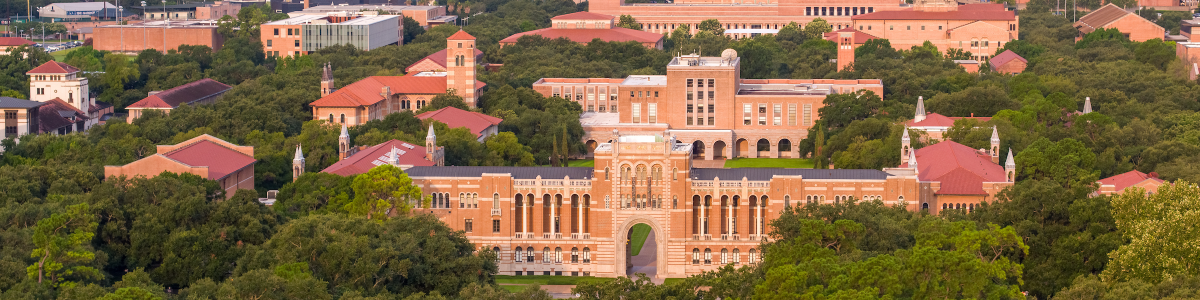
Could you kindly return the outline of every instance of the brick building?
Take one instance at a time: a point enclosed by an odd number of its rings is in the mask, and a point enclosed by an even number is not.
[[[464,99],[468,107],[475,107],[478,92],[486,85],[482,82],[475,80],[476,58],[475,38],[462,30],[447,38],[446,62],[450,65],[443,71],[424,71],[403,76],[372,76],[338,89],[334,88],[332,70],[326,65],[321,84],[322,98],[311,103],[314,119],[327,120],[332,123],[347,124],[351,126],[360,125],[370,120],[381,119],[392,113],[407,110],[416,110],[428,104],[437,95],[452,91]]]
[[[730,36],[736,33],[740,37],[775,32],[791,22],[797,22],[802,28],[815,19],[822,18],[832,25],[834,30],[851,27],[852,22],[851,17],[876,12],[909,9],[908,5],[901,1],[867,0],[841,1],[819,0],[677,0],[670,3],[627,3],[621,0],[589,0],[589,12],[615,16],[630,15],[642,26],[642,30],[662,34],[668,34],[682,25],[688,25],[693,34],[697,32],[697,25],[705,19],[717,19]]]
[[[147,97],[126,107],[129,113],[129,120],[138,118],[142,115],[144,110],[159,110],[165,113],[184,104],[193,105],[214,103],[226,92],[232,89],[232,87],[208,78],[199,80],[163,91],[151,91]]]
[[[339,138],[339,161],[322,170],[323,173],[335,174],[343,176],[352,176],[365,173],[377,166],[388,164],[405,168],[410,168],[416,166],[444,166],[444,148],[436,145],[436,136],[431,125],[427,134],[425,146],[419,146],[396,140],[392,140],[372,146],[352,146],[346,125],[342,123],[342,129]],[[294,172],[295,178],[303,173],[303,157],[299,147],[292,167],[300,172]]]
[[[923,101],[923,97],[919,95],[915,113],[913,119],[905,123],[908,128],[924,132],[929,141],[939,141],[943,140],[943,136],[950,128],[954,126],[954,122],[961,119],[974,119],[980,122],[985,122],[990,121],[991,117],[949,117],[936,113],[927,113],[924,107]]]
[[[1149,174],[1134,170],[1128,172],[1101,179],[1097,181],[1099,188],[1093,195],[1109,195],[1120,194],[1129,188],[1136,187],[1144,189],[1146,193],[1156,193],[1159,187],[1166,183],[1164,180],[1158,178],[1157,174],[1153,172]]]
[[[21,46],[30,46],[36,44],[31,41],[24,38],[18,37],[0,37],[0,55],[7,55],[12,52],[14,48]]]
[[[1006,10],[1003,4],[973,4],[959,5],[955,2],[942,0],[917,1],[911,10],[884,11],[851,17],[855,29],[879,38],[887,39],[894,49],[908,49],[914,46],[919,46],[928,40],[943,53],[952,47],[971,52],[976,60],[985,60],[1009,41],[1017,39],[1019,19],[1015,12]]]
[[[96,101],[94,96],[90,94],[89,83],[88,79],[80,74],[80,70],[67,64],[54,61],[49,61],[27,72],[30,80],[29,100],[41,102],[58,102],[54,104],[41,107],[42,110],[54,110],[54,114],[62,111],[63,117],[55,118],[44,118],[41,125],[54,127],[50,128],[43,127],[42,132],[57,132],[61,134],[76,131],[84,131],[97,124],[113,113],[113,106],[107,103]],[[73,129],[66,124],[78,124]],[[62,123],[58,120],[66,118]]]
[[[667,132],[692,146],[693,156],[707,160],[738,157],[799,157],[797,142],[806,137],[808,130],[819,117],[818,113],[827,95],[871,91],[882,97],[884,84],[878,79],[741,79],[740,74],[740,59],[732,49],[727,49],[721,57],[703,57],[693,54],[676,57],[667,65],[667,75],[632,75],[623,79],[591,78],[543,78],[533,84],[533,89],[547,97],[560,97],[580,103],[584,110],[581,120],[585,132],[583,139],[588,147],[588,156],[600,144],[608,142],[612,131],[647,134]]]
[[[994,72],[1008,74],[1018,74],[1024,71],[1029,61],[1010,50],[1007,50],[988,60],[991,70]]]
[[[1164,28],[1131,12],[1110,3],[1082,17],[1072,25],[1079,31],[1075,41],[1081,40],[1083,36],[1098,29],[1105,28],[1116,28],[1132,41],[1136,41],[1140,42],[1153,39],[1165,39],[1166,33]]]
[[[157,153],[122,166],[105,166],[105,177],[125,176],[130,177],[142,176],[153,177],[165,172],[194,174],[217,182],[225,193],[227,198],[232,197],[238,189],[254,190],[254,165],[256,161],[252,146],[238,146],[212,136],[205,134],[174,145],[157,145]]]
[[[936,213],[949,209],[957,209],[972,212],[980,203],[994,201],[997,193],[1013,184],[1016,173],[1015,162],[1011,148],[1002,168],[999,164],[1000,140],[994,128],[990,149],[974,149],[955,142],[947,140],[919,149],[913,149],[907,129],[902,136],[901,161],[900,168],[914,169],[919,180],[920,190],[920,209]]]
[[[32,101],[8,97],[0,97],[0,109],[4,114],[3,124],[4,128],[4,133],[3,138],[16,138],[28,134],[40,132],[39,121],[39,107],[45,105],[45,102]]]
[[[498,126],[503,120],[499,118],[491,116],[481,113],[468,111],[453,107],[446,107],[441,109],[427,112],[416,115],[416,117],[422,120],[431,119],[445,124],[450,128],[466,128],[476,135],[479,142],[483,142],[488,137],[498,133]]]
[[[613,16],[587,12],[578,12],[557,16],[551,19],[551,27],[515,34],[499,41],[501,47],[515,44],[519,38],[528,35],[538,35],[549,39],[566,38],[578,43],[586,44],[596,39],[608,42],[637,42],[648,48],[662,49],[664,34],[653,33],[625,28],[616,27]]]
[[[362,50],[369,50],[389,45],[402,43],[402,24],[399,16],[390,15],[368,16],[343,16],[303,15],[287,19],[265,23],[259,28],[264,50],[268,56],[293,56],[311,53],[330,46],[348,44]]]
[[[116,25],[100,26],[92,28],[93,42],[93,47],[98,50],[126,53],[135,53],[147,49],[154,49],[160,51],[175,49],[182,45],[201,45],[211,47],[214,52],[220,49],[224,41],[224,37],[217,32],[217,27],[215,21],[156,21],[130,25]]]

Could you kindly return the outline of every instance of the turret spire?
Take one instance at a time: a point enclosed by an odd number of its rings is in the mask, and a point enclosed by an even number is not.
[[[1085,114],[1091,113],[1092,112],[1092,108],[1090,100],[1090,97],[1085,97],[1085,102],[1084,104],[1082,113]]]
[[[919,96],[917,101],[915,114],[914,118],[914,122],[918,122],[922,121],[927,118],[926,117],[926,113],[923,102],[923,96]]]

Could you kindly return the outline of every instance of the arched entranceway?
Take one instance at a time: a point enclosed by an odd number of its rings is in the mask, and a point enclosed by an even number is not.
[[[647,277],[654,278],[669,273],[666,267],[667,255],[665,245],[666,234],[663,230],[658,219],[650,216],[636,215],[628,218],[621,222],[616,235],[625,240],[619,240],[614,254],[615,258],[614,272],[616,276],[625,276],[636,277],[635,273],[645,273]],[[634,231],[634,227],[645,228],[637,225],[648,226],[650,230],[645,234],[646,239],[637,255],[632,255],[631,246],[626,244]]]
[[[695,159],[704,159],[705,153],[705,146],[704,142],[698,140],[693,143],[693,148],[692,152],[694,160]]]
[[[749,150],[748,141],[745,139],[738,139],[735,143],[737,153],[733,156],[742,158],[749,157]]]
[[[718,141],[713,144],[713,155],[714,159],[725,159],[726,157],[725,158],[726,143],[723,141]]]
[[[792,146],[789,139],[781,139],[778,144],[778,153],[777,157],[784,158],[792,158]]]
[[[770,142],[766,139],[759,139],[756,144],[756,150],[759,157],[770,157]]]
[[[640,273],[646,274],[649,278],[657,275],[658,259],[657,251],[658,245],[657,239],[652,227],[644,223],[638,223],[631,227],[626,234],[626,274],[632,275]]]
[[[598,144],[595,140],[588,140],[585,144],[587,151],[586,149],[585,157],[593,157],[594,155],[594,151]]]

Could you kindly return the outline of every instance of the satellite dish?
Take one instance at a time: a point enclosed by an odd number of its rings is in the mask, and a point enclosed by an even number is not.
[[[730,61],[737,57],[737,53],[736,50],[732,49],[727,49],[722,51],[721,56],[723,60]]]

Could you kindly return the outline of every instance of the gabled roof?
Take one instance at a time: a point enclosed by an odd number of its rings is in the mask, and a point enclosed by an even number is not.
[[[208,179],[213,180],[220,180],[235,172],[255,163],[256,159],[253,157],[208,140],[200,140],[200,141],[181,147],[166,153],[160,154],[171,159],[190,166],[203,166],[208,167]]]
[[[45,104],[44,102],[33,101],[29,100],[15,98],[9,97],[0,97],[0,108],[22,108],[26,109],[41,106]]]
[[[446,70],[448,66],[447,59],[447,49],[443,49],[443,50],[436,52],[425,57],[406,68],[405,72],[409,73],[425,71],[434,71],[436,70],[413,69],[425,61],[430,61],[442,67],[440,70]],[[482,59],[484,53],[478,48],[474,49],[475,55],[475,61],[478,62]]]
[[[549,39],[566,38],[578,43],[588,43],[595,39],[598,39],[609,42],[620,42],[635,41],[641,43],[655,43],[660,41],[664,38],[662,34],[653,33],[618,27],[608,29],[569,29],[547,28],[541,29],[515,34],[500,41],[500,43],[516,43],[520,37],[528,35],[539,35]]]
[[[351,156],[341,160],[326,168],[321,172],[346,176],[351,176],[365,173],[374,167],[386,164],[392,159],[390,156],[393,148],[398,149],[397,153],[400,154],[398,161],[400,165],[425,166],[433,166],[434,162],[425,159],[425,154],[426,150],[425,147],[397,140],[391,140],[386,142],[361,150]]]
[[[21,37],[0,37],[0,46],[11,46],[28,45],[32,45],[36,43]]]
[[[980,155],[977,151],[959,143],[947,140],[936,144],[919,149],[915,152],[918,168],[918,177],[920,181],[941,182],[941,187],[937,194],[969,195],[982,195],[987,194],[983,189],[983,182],[1007,182],[1003,167],[993,162],[988,158]],[[907,167],[907,163],[900,166]]]
[[[189,103],[219,95],[226,92],[233,87],[216,81],[211,79],[206,78],[163,91],[145,98],[135,103],[128,106],[128,108],[176,108],[182,104]]]
[[[315,107],[351,107],[371,105],[383,100],[382,91],[385,86],[390,87],[390,92],[394,94],[441,94],[447,91],[446,77],[442,76],[372,76],[343,87],[309,105]],[[483,87],[484,83],[476,81],[476,89]]]
[[[878,37],[865,33],[851,27],[847,27],[833,32],[824,33],[824,40],[836,41],[839,35],[838,32],[850,32],[854,33],[852,42],[855,44],[862,44],[866,43],[869,39],[878,39]]]
[[[1017,20],[1015,12],[1005,10],[1002,5],[990,4],[966,4],[964,5],[959,5],[956,11],[918,11],[910,9],[906,10],[888,11],[879,11],[872,13],[864,14],[851,17],[852,20],[988,20],[1011,21]]]
[[[452,35],[447,38],[447,40],[473,40],[476,38],[471,35],[460,29],[459,31]]]
[[[1086,33],[1089,33],[1093,31],[1097,28],[1101,28],[1133,13],[1131,13],[1113,4],[1110,3],[1080,18],[1073,26]]]
[[[76,68],[67,64],[54,61],[49,61],[27,72],[26,74],[64,74],[77,72],[80,70]]]
[[[38,118],[39,132],[52,132],[62,127],[71,125],[80,120],[84,120],[88,119],[87,114],[67,103],[59,98],[55,98],[44,102],[46,103],[38,108]],[[77,120],[74,122],[66,117],[73,117]]]
[[[994,67],[998,67],[1008,63],[1014,60],[1017,60],[1023,62],[1028,63],[1028,61],[1011,50],[1007,50],[989,59],[989,64]]]
[[[1139,171],[1134,170],[1132,171],[1105,178],[1098,181],[1099,185],[1110,185],[1115,186],[1115,191],[1119,192],[1127,188],[1148,180],[1156,181],[1160,183],[1164,182],[1163,180]]]
[[[561,15],[551,18],[551,20],[610,20],[615,18],[610,15],[589,12],[583,11],[584,12],[579,12]]]
[[[915,122],[911,120],[905,124],[911,127],[952,127],[955,121],[961,119],[974,119],[980,122],[985,122],[990,121],[991,117],[947,117],[943,115],[935,113],[927,113],[925,119],[919,122]]]
[[[491,116],[481,113],[468,111],[453,107],[446,107],[441,109],[427,112],[415,116],[421,120],[430,119],[439,121],[446,124],[451,128],[466,127],[478,136],[482,136],[483,131],[492,126],[498,126],[503,120],[499,118]]]

